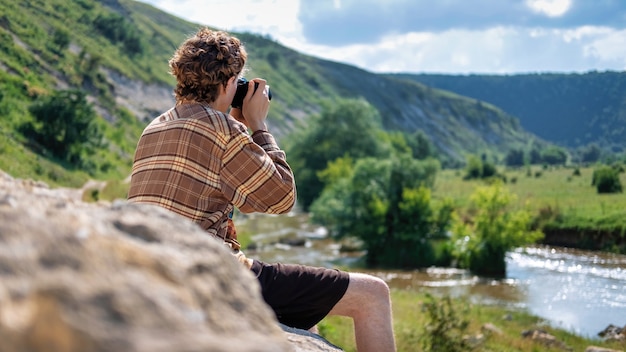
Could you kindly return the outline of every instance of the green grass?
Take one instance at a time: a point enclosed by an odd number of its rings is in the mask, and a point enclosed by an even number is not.
[[[470,324],[465,333],[472,336],[482,333],[481,328],[484,324],[491,323],[502,331],[502,335],[485,333],[486,339],[476,350],[481,351],[507,352],[520,351],[563,351],[558,348],[549,348],[539,343],[522,337],[522,332],[526,330],[541,329],[546,331],[576,351],[584,351],[587,346],[592,345],[621,350],[626,348],[626,343],[607,342],[597,339],[584,338],[560,329],[550,327],[540,318],[519,309],[480,304],[470,304],[466,299],[452,299],[454,310],[458,318],[469,320]],[[393,289],[392,296],[394,329],[398,351],[408,351],[417,352],[422,351],[421,341],[425,332],[424,327],[429,323],[429,319],[422,309],[422,305],[426,300],[426,293]],[[352,322],[349,318],[333,316],[325,318],[319,325],[320,334],[332,343],[342,348],[346,351],[356,351]]]
[[[614,230],[623,231],[626,227],[626,197],[625,193],[607,194],[598,194],[595,187],[591,185],[593,171],[593,167],[580,168],[580,176],[574,176],[574,169],[562,167],[545,169],[539,166],[533,166],[528,169],[524,168],[512,170],[500,170],[507,178],[506,187],[517,196],[516,208],[526,208],[536,215],[549,213],[560,218],[558,226],[579,229],[606,230]],[[460,208],[467,208],[470,196],[478,186],[484,185],[486,181],[478,180],[463,180],[463,170],[443,170],[437,177],[432,198],[437,199],[452,198]],[[622,185],[626,185],[626,174],[622,173],[620,177]]]

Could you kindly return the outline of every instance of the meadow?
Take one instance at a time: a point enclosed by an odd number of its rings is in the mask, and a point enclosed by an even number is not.
[[[398,351],[425,351],[423,341],[427,334],[426,327],[440,324],[450,331],[450,338],[459,341],[465,336],[483,335],[484,340],[473,348],[466,347],[460,350],[493,351],[563,351],[562,347],[550,346],[522,337],[522,331],[537,329],[545,330],[573,351],[584,351],[586,347],[592,345],[626,351],[625,342],[605,342],[599,339],[581,337],[562,329],[552,327],[540,318],[520,309],[498,305],[474,304],[467,298],[453,298],[451,308],[454,314],[440,316],[434,320],[425,313],[424,303],[429,301],[428,294],[419,290],[392,289],[394,322]],[[518,198],[513,208],[523,208],[538,216],[547,212],[562,219],[561,226],[587,229],[600,226],[608,228],[626,228],[626,195],[622,193],[612,194],[598,194],[592,183],[593,167],[573,168],[532,166],[528,168],[498,170],[506,179],[506,187]],[[477,187],[487,184],[485,180],[463,180],[464,170],[442,170],[437,176],[433,192],[433,200],[452,199],[461,210],[468,208],[470,197]],[[319,324],[320,332],[327,339],[347,351],[355,351],[352,322],[348,319],[339,317],[328,317]],[[501,334],[481,331],[484,324],[492,324],[500,330]],[[464,320],[469,324],[463,331],[458,328]],[[626,175],[622,173],[619,180],[626,186]],[[435,302],[444,302],[443,297],[436,297]],[[440,306],[440,312],[444,312],[446,307]]]
[[[626,230],[626,194],[622,193],[604,194],[598,194],[596,188],[592,184],[592,177],[594,170],[593,166],[577,168],[567,167],[545,167],[534,165],[527,168],[511,169],[502,169],[498,172],[505,176],[507,189],[518,197],[514,208],[529,210],[536,217],[542,217],[552,221],[559,220],[554,226],[572,229],[600,231],[616,231],[623,235]],[[470,196],[477,187],[485,184],[484,180],[463,180],[463,170],[442,170],[437,177],[433,191],[433,198],[440,200],[446,198],[453,199],[456,205],[462,209],[468,207]],[[626,173],[620,173],[620,182],[626,186]]]
[[[440,297],[434,299],[441,314],[438,319],[433,319],[425,313],[424,304],[432,301],[426,293],[392,289],[392,299],[395,337],[398,351],[414,352],[427,351],[450,351],[454,349],[436,348],[424,349],[423,344],[427,327],[434,327],[438,324],[446,330],[448,338],[458,343],[466,336],[475,338],[476,344],[472,346],[460,347],[456,351],[532,352],[543,351],[563,351],[566,346],[572,351],[584,351],[589,346],[596,346],[626,351],[626,342],[606,342],[599,339],[584,338],[561,329],[552,328],[539,318],[519,309],[495,305],[473,304],[465,299],[452,299],[450,307],[443,304],[444,300]],[[318,326],[320,332],[327,340],[348,352],[356,351],[353,335],[352,323],[348,318],[333,316],[324,319]],[[559,343],[551,346],[522,336],[523,331],[540,329],[554,336]],[[460,328],[462,322],[468,322],[466,329]],[[484,329],[483,326],[494,325],[495,329]]]

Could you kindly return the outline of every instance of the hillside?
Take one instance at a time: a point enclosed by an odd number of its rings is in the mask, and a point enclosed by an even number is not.
[[[626,151],[626,72],[609,72],[590,72],[582,74],[554,74],[486,75],[437,75],[431,74],[409,75],[405,74],[392,76],[400,78],[409,79],[438,88],[452,91],[458,94],[489,102],[518,118],[522,127],[545,139],[571,148],[583,146],[594,143],[609,151],[616,153]]]
[[[146,4],[130,0],[78,0],[69,2],[62,0],[30,0],[26,1],[0,0],[0,122],[0,132],[4,137],[0,142],[0,168],[15,176],[39,179],[55,184],[82,184],[87,178],[122,179],[127,176],[137,138],[148,119],[173,104],[172,89],[174,82],[168,74],[167,61],[180,42],[196,31],[199,25],[179,19]],[[239,33],[249,52],[250,77],[258,76],[269,79],[274,95],[268,123],[279,139],[291,132],[297,123],[318,112],[321,101],[341,97],[365,98],[381,112],[384,128],[410,133],[420,129],[431,138],[443,161],[449,165],[463,163],[466,153],[500,156],[511,148],[519,148],[533,142],[544,144],[541,139],[523,129],[517,119],[488,103],[428,87],[415,81],[376,74],[350,66],[306,56],[283,46],[268,38],[248,33]],[[57,91],[77,88],[84,92],[100,118],[98,124],[103,133],[100,150],[93,153],[87,165],[76,166],[52,154],[23,130],[25,125],[35,125],[30,107]]]

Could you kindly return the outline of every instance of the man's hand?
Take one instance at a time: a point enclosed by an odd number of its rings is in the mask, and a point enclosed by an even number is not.
[[[268,114],[270,101],[268,95],[269,86],[267,85],[265,80],[258,78],[248,81],[248,90],[246,96],[244,97],[242,111],[242,116],[245,122],[242,121],[247,127],[251,129],[253,133],[258,130],[268,130],[265,122]],[[255,91],[255,83],[259,84]],[[234,115],[232,116],[241,121]]]
[[[247,258],[242,251],[238,250],[231,253],[235,256],[238,261],[243,264],[246,268],[250,269],[252,265],[252,259]]]
[[[242,123],[247,127],[249,128],[249,127],[242,113],[241,108],[231,108],[230,113],[231,117],[232,116],[238,121]]]

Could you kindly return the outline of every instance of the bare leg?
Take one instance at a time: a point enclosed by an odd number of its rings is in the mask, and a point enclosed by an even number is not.
[[[350,317],[353,319],[357,349],[360,352],[374,351],[379,352],[396,351],[392,322],[392,315],[389,288],[383,280],[374,276],[358,273],[349,273],[350,281],[346,293],[330,312],[329,315],[337,315]]]

